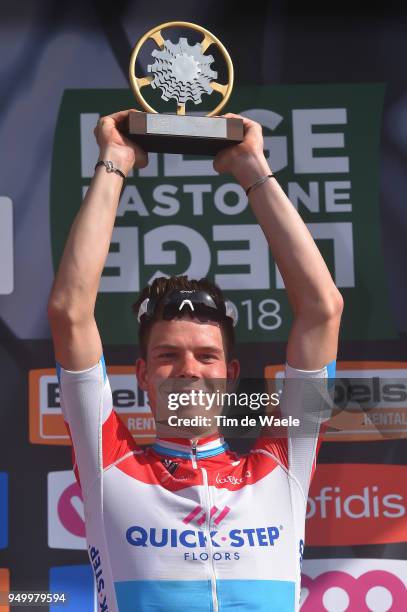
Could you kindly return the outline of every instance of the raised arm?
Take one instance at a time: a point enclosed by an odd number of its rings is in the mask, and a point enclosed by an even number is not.
[[[283,278],[294,317],[287,348],[287,361],[294,368],[306,370],[318,370],[336,358],[340,322],[343,306],[343,300],[316,245],[305,224],[275,178],[270,178],[249,193],[249,203],[264,233]],[[254,184],[258,179],[272,172],[264,155],[262,129],[256,122],[243,118],[245,134],[244,141],[240,144],[221,151],[214,160],[214,169],[220,173],[227,172],[232,174],[244,189]],[[228,114],[229,118],[239,115]]]
[[[115,172],[107,172],[105,166],[99,166],[96,171],[80,209],[71,228],[50,296],[48,306],[48,315],[53,337],[56,359],[67,370],[80,370],[89,368],[97,363],[102,353],[101,341],[94,316],[94,309],[101,276],[109,250],[123,178]],[[122,111],[100,119],[94,131],[100,150],[99,160],[111,161],[125,176],[132,167],[140,168],[146,166],[148,161],[146,153],[123,136],[120,129],[126,122],[129,111]]]

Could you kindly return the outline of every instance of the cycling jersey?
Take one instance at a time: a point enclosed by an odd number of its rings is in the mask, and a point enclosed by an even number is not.
[[[292,612],[298,609],[307,494],[318,447],[319,422],[316,418],[314,431],[303,438],[288,432],[285,439],[260,436],[248,454],[238,455],[217,435],[206,437],[194,444],[185,439],[160,439],[150,448],[138,447],[128,430],[112,408],[112,396],[103,358],[97,365],[85,371],[71,372],[58,366],[62,409],[73,443],[75,458],[75,470],[83,495],[89,558],[94,571],[99,610],[103,612],[182,612],[225,612],[229,611],[276,612]],[[301,409],[302,397],[301,381],[308,378],[325,378],[333,375],[333,363],[319,371],[305,372],[286,366],[286,376],[300,382],[284,395],[291,414]]]

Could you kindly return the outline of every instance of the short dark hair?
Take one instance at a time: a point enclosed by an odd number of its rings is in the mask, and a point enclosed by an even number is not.
[[[147,286],[143,289],[138,298],[131,308],[137,317],[141,303],[147,298],[158,298],[158,305],[167,293],[173,290],[203,290],[210,294],[217,306],[224,302],[224,297],[222,291],[217,285],[206,278],[201,278],[200,280],[190,279],[185,275],[183,276],[159,277],[154,280],[151,286]],[[140,323],[138,332],[141,355],[144,360],[147,356],[147,350],[151,329],[155,321],[161,320],[160,309],[157,307],[157,315],[152,319]],[[224,339],[226,359],[230,361],[234,346],[234,334],[233,323],[228,317],[225,321],[221,321],[220,324]]]

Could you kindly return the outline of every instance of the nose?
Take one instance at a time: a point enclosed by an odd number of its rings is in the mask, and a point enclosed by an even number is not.
[[[184,378],[199,378],[199,364],[196,360],[194,356],[188,352],[184,352],[179,361],[177,371],[177,377]]]

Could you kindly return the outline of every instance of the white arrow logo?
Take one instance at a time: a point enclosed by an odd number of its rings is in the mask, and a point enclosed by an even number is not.
[[[189,305],[191,310],[194,311],[194,308],[192,302],[189,300],[183,300],[179,308],[179,311],[181,311],[184,305],[188,304]]]

